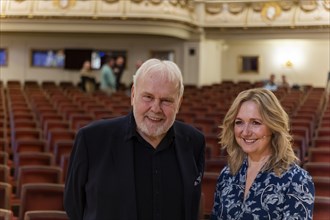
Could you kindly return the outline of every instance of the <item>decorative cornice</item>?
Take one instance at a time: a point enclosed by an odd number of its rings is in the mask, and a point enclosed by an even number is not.
[[[252,1],[236,0],[139,0],[86,0],[82,1],[78,0],[40,0],[36,1],[18,0],[0,0],[1,18],[1,31],[11,29],[8,25],[13,25],[13,22],[4,22],[14,20],[17,24],[22,23],[27,25],[35,19],[39,21],[41,20],[52,21],[55,23],[64,19],[74,23],[89,21],[90,25],[97,24],[105,20],[114,20],[124,23],[128,21],[159,22],[177,23],[197,30],[203,30],[215,28],[224,29],[231,29],[236,28],[240,29],[263,28],[279,28],[284,27],[297,28],[301,27],[322,28],[330,26],[330,0],[308,0],[300,1],[296,0],[290,1],[266,1],[256,0]]]
[[[69,9],[69,8],[74,6],[76,4],[76,0],[53,0],[53,2],[54,6],[62,9]]]
[[[114,3],[120,1],[118,0],[102,0],[108,3]]]

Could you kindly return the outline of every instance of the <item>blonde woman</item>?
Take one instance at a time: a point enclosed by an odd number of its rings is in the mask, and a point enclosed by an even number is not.
[[[257,88],[244,91],[239,94],[225,116],[220,137],[220,142],[228,154],[228,164],[221,172],[217,183],[214,201],[214,206],[211,215],[211,220],[220,219],[277,219],[281,220],[286,219],[312,219],[314,200],[314,185],[311,177],[307,172],[297,165],[298,160],[294,153],[291,144],[292,138],[289,133],[289,118],[276,97],[271,91],[261,88]]]

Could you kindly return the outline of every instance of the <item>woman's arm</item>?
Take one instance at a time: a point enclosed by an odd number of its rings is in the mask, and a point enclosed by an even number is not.
[[[285,199],[284,209],[283,211],[284,219],[290,219],[294,218],[307,220],[312,220],[313,215],[314,201],[315,191],[313,182],[311,176],[304,170],[300,168],[297,172],[297,170],[293,170],[294,174],[293,173],[292,181],[287,192]]]

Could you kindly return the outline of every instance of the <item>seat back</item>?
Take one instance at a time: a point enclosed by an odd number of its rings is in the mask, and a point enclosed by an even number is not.
[[[61,168],[52,166],[32,165],[28,165],[26,166],[22,166],[19,168],[17,181],[16,194],[17,197],[21,196],[21,189],[24,184],[31,183],[56,183],[58,184],[62,182],[62,172]]]
[[[8,148],[7,142],[5,138],[7,137],[5,136],[3,137],[1,137],[0,140],[0,151],[7,152],[8,151],[7,146]]]
[[[94,120],[94,118],[93,116],[86,113],[80,113],[82,114],[76,113],[78,114],[71,114],[68,119],[69,119],[70,125],[72,130],[76,131],[78,129],[82,126],[86,125],[90,123]]]
[[[216,184],[218,177],[219,173],[213,172],[205,172],[203,177],[202,186],[202,192],[204,195],[204,215],[209,215],[211,212],[213,207],[215,188],[216,190]]]
[[[317,196],[315,197],[314,208],[313,215],[313,219],[318,220],[329,219],[330,213],[330,197],[323,197]]]
[[[330,146],[330,135],[326,137],[325,136],[321,137],[315,137],[313,140],[313,146],[317,148],[328,148],[329,150]]]
[[[12,131],[11,132],[11,142],[12,146],[16,146],[16,142],[20,141],[31,140],[40,140],[42,137],[42,133],[40,129],[38,128],[19,128],[21,129],[16,129]],[[15,147],[14,149],[13,148],[14,152],[16,151]]]
[[[62,170],[62,176],[63,182],[65,182],[67,174],[69,162],[70,156],[70,154],[63,154],[62,156],[61,154],[60,162],[60,166]]]
[[[315,176],[317,177],[313,177],[313,180],[315,188],[315,195],[318,196],[325,196],[330,198],[330,177],[321,177]],[[330,210],[330,207],[329,208]]]
[[[75,134],[75,132],[71,130],[51,130],[48,132],[47,143],[47,151],[49,152],[53,152],[54,148],[54,144],[56,141],[63,140],[74,140]]]
[[[47,137],[48,133],[48,131],[53,130],[58,130],[56,129],[65,130],[65,129],[68,130],[70,129],[70,125],[69,122],[62,120],[46,120],[43,128],[44,134],[44,136]]]
[[[5,165],[7,165],[9,158],[9,154],[7,152],[1,151],[0,152],[0,164]]]
[[[11,200],[10,200],[12,192],[12,188],[11,184],[3,182],[0,182],[0,209],[10,209],[11,207]]]
[[[70,154],[73,147],[74,141],[75,140],[59,140],[54,143],[54,149],[55,161],[58,166],[60,163],[61,156],[64,154]]]
[[[69,220],[69,219],[65,211],[53,210],[36,210],[34,211],[29,211],[25,212],[24,219],[25,220]]]
[[[47,150],[47,148],[46,141],[38,139],[34,139],[29,140],[17,140],[15,143],[14,148],[13,150],[14,154],[24,152],[46,152]]]
[[[0,164],[0,182],[7,182],[7,183],[9,182],[10,172],[10,167],[8,165],[4,165]]]
[[[29,165],[39,165],[50,166],[55,165],[55,161],[54,156],[52,153],[40,152],[22,152],[14,155],[14,166],[15,170],[14,173],[14,179],[17,179],[19,167]]]
[[[223,168],[227,165],[227,158],[223,156],[215,159],[210,159],[205,161],[205,171],[207,172],[211,172],[220,173]]]
[[[324,162],[308,162],[303,165],[304,169],[308,171],[309,172],[311,176],[315,177],[320,176],[326,177],[330,177],[330,163]]]
[[[17,129],[31,129],[38,128],[38,124],[36,120],[32,120],[20,119],[21,120],[12,121],[11,124],[11,131],[15,131]]]
[[[22,185],[21,201],[21,205],[19,211],[19,220],[24,220],[24,216],[27,211],[38,210],[53,210],[64,211],[63,203],[64,195],[64,184],[38,183],[30,183]]]
[[[14,218],[13,212],[11,210],[7,209],[1,209],[0,207],[0,220],[13,220]]]
[[[309,161],[312,162],[326,162],[330,164],[330,148],[310,148],[308,153],[309,155]]]

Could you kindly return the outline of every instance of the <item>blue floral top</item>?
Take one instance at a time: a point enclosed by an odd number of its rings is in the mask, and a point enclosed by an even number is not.
[[[274,172],[259,172],[251,187],[245,200],[244,199],[244,193],[247,169],[247,159],[245,159],[239,171],[235,176],[231,175],[227,165],[220,174],[217,184],[216,189],[213,209],[211,215],[211,220],[220,220],[224,219],[233,220],[267,219],[274,220],[295,219],[299,220],[312,219],[313,208],[314,204],[314,185],[311,176],[304,170],[297,165],[293,165],[285,172],[280,176],[276,176]]]

